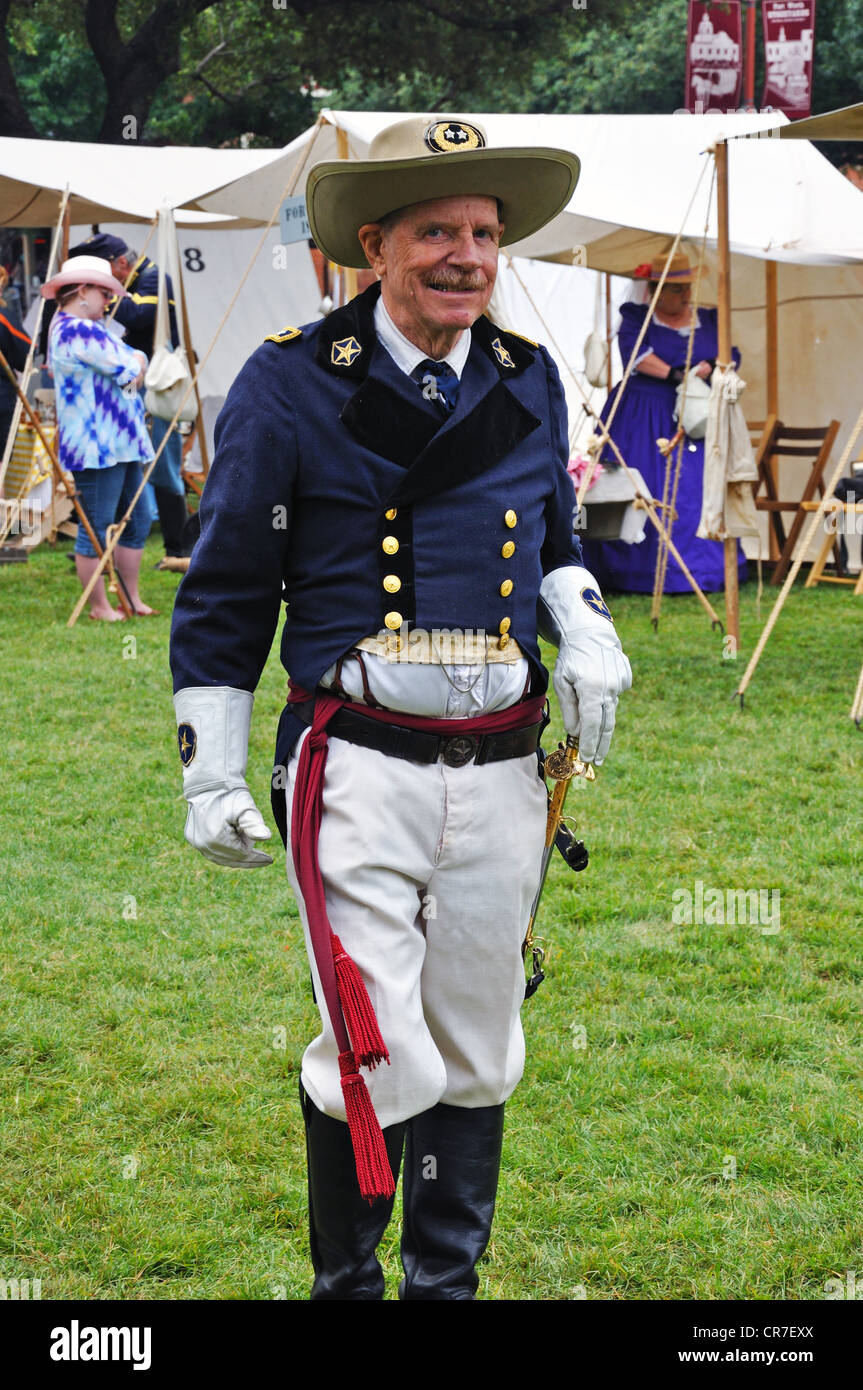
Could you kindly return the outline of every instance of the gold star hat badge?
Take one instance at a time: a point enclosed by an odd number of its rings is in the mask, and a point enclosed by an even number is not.
[[[319,163],[310,170],[306,187],[306,204],[312,236],[325,257],[342,266],[367,269],[367,263],[358,239],[359,228],[403,207],[434,199],[456,196],[489,196],[498,199],[504,229],[500,245],[509,245],[531,236],[567,206],[580,176],[580,160],[571,151],[542,147],[490,147],[485,129],[472,117],[427,115],[401,120],[380,131],[371,142],[367,159],[356,161],[342,159]]]

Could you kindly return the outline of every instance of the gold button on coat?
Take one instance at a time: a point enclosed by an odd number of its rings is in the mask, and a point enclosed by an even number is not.
[[[508,541],[501,547],[501,556],[505,559],[511,558],[514,553],[516,548],[514,542]]]
[[[396,518],[397,514],[397,508],[390,508],[385,513],[385,518],[388,520],[392,520]]]
[[[395,630],[401,627],[403,620],[402,614],[396,611],[391,611],[385,615],[384,623],[388,629]]]
[[[504,518],[506,526],[511,529],[517,525],[517,515],[515,511],[510,509],[506,511]]]
[[[399,542],[394,536],[386,536],[382,542],[382,549],[387,555],[392,555],[398,552],[399,548]]]
[[[502,650],[506,648],[509,643],[510,639],[507,634],[502,634],[498,640],[498,647]]]
[[[511,620],[509,617],[504,617],[500,622],[499,627],[499,631],[502,635],[508,633],[511,625]]]
[[[399,577],[395,575],[386,575],[383,580],[383,586],[386,591],[390,593],[395,593],[399,591],[402,583]]]
[[[506,597],[510,595],[514,587],[512,579],[506,579],[501,583],[499,591],[502,597]]]

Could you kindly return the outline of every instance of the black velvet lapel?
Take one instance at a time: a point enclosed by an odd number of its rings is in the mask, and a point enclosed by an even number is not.
[[[444,422],[437,410],[433,413],[407,400],[389,383],[374,375],[367,378],[342,409],[341,418],[355,439],[373,452],[407,469],[427,446]],[[419,387],[411,382],[418,399],[420,395]]]
[[[509,389],[485,354],[483,343],[472,343],[455,412],[428,442],[386,500],[385,506],[407,505],[447,490],[489,469],[539,427],[540,421]]]
[[[374,327],[374,308],[380,293],[379,282],[328,317],[318,334],[317,359],[320,365],[338,375],[359,380],[361,384],[342,409],[341,419],[357,442],[407,471],[386,500],[385,506],[406,505],[447,490],[493,466],[541,424],[507,387],[507,378],[514,378],[534,362],[536,352],[526,341],[499,329],[483,316],[473,325],[471,347],[455,412],[445,420],[436,408],[421,401],[417,388],[394,363],[377,339]]]

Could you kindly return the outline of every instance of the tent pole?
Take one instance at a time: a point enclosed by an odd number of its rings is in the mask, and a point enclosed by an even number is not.
[[[766,260],[765,267],[766,314],[766,416],[779,415],[778,396],[778,266],[775,261]],[[772,526],[768,526],[769,546],[769,560],[775,562],[779,560],[779,548]],[[774,457],[768,463],[775,488],[777,482],[778,462]]]
[[[62,225],[62,234],[61,253],[59,259],[61,265],[68,257],[70,233],[70,216],[71,212],[69,200],[67,197],[64,207]]]
[[[346,303],[357,295],[358,290],[357,269],[349,267],[343,267],[344,301]],[[349,160],[349,152],[347,132],[340,127],[336,127],[337,158]]]
[[[613,385],[612,362],[611,305],[611,275],[605,272],[605,308],[606,330],[607,359],[606,370],[606,384],[608,393],[611,393]]]
[[[731,362],[731,284],[729,228],[728,163],[728,145],[723,141],[718,141],[714,149],[717,181],[718,293],[718,361],[725,366]],[[727,536],[724,543],[726,634],[734,639],[735,648],[739,646],[739,599],[737,557],[737,538]]]
[[[22,237],[22,245],[24,268],[24,296],[23,311],[25,316],[29,309],[32,293],[31,285],[32,275],[32,265],[31,250],[28,232],[25,228]]]
[[[58,255],[58,248],[61,244],[62,230],[65,224],[68,242],[68,224],[66,220],[70,195],[70,189],[68,184],[61,197],[47,268],[46,280],[52,277],[60,262]],[[39,295],[37,314],[31,338],[31,343],[21,375],[21,386],[25,396],[33,369],[33,360],[39,340],[43,313],[46,301]],[[0,488],[2,488],[14,444],[21,415],[21,403],[16,400],[13,415],[0,466]]]
[[[184,279],[175,219],[172,212],[173,233],[177,252],[176,260],[179,296],[184,339],[192,368],[195,355],[192,344]],[[195,427],[198,437],[204,480],[208,476],[210,467],[197,374],[193,371],[193,383],[197,409]]]

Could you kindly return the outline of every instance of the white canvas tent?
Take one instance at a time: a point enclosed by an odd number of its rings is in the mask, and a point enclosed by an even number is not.
[[[131,142],[120,145],[0,138],[0,225],[22,228],[50,226],[56,222],[63,190],[68,186],[71,225],[68,243],[73,246],[90,235],[93,224],[122,236],[129,245],[141,250],[158,207],[183,202],[196,190],[252,172],[278,156],[278,150],[244,151],[173,147],[139,147]],[[238,369],[266,334],[290,322],[304,322],[318,315],[320,298],[315,274],[304,243],[281,248],[276,226],[261,247],[241,295],[203,371],[199,389],[212,449],[212,423]],[[240,277],[262,241],[259,225],[242,217],[186,211],[177,215],[178,230],[193,344],[201,357],[211,342]],[[39,301],[35,301],[27,321],[30,327]],[[155,256],[155,240],[151,240],[147,253]]]
[[[148,223],[163,204],[174,206],[189,199],[195,190],[211,189],[218,180],[237,178],[259,169],[275,156],[272,150],[243,151],[182,147],[142,147],[130,142],[119,145],[4,137],[0,139],[0,225],[26,228],[50,226],[56,222],[60,196],[68,184],[72,223],[90,223],[108,219]],[[196,216],[185,219],[194,226],[217,226],[226,219],[222,216]]]
[[[709,281],[703,291],[704,302],[715,303],[716,205],[710,198],[711,173],[707,151],[720,137],[748,135],[729,146],[733,337],[742,350],[748,419],[764,419],[767,413],[765,261],[777,265],[778,412],[788,425],[821,424],[835,417],[843,423],[837,446],[841,448],[857,406],[859,362],[863,356],[863,205],[860,194],[805,140],[786,142],[775,138],[788,129],[784,116],[768,115],[568,116],[477,114],[493,145],[546,145],[572,149],[582,160],[582,175],[568,209],[535,236],[508,249],[511,253],[624,274],[666,249],[682,227],[688,254],[695,257],[707,222]],[[376,132],[410,113],[363,113],[325,110],[316,125],[292,142],[277,159],[217,190],[190,200],[187,207],[208,213],[239,213],[266,221],[297,158],[314,141],[311,162],[341,157],[363,159]],[[567,335],[567,357],[580,369],[584,322]],[[560,318],[562,286],[556,280],[542,317]],[[787,466],[785,487],[792,490],[799,480]],[[692,197],[705,166],[697,197]]]

